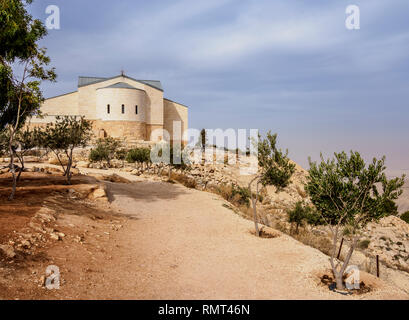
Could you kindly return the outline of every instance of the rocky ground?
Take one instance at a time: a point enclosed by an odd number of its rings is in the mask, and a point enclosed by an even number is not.
[[[361,278],[371,291],[360,295],[345,295],[331,291],[321,280],[321,276],[328,273],[328,257],[317,250],[304,245],[290,237],[275,230],[265,229],[271,238],[257,238],[252,233],[253,223],[241,217],[228,208],[228,203],[217,195],[162,181],[156,177],[141,177],[118,171],[117,176],[97,169],[84,169],[85,176],[75,176],[73,186],[65,186],[58,175],[40,172],[26,173],[12,211],[5,199],[0,205],[1,210],[8,210],[9,215],[0,216],[8,221],[23,219],[19,224],[10,225],[4,220],[1,224],[2,245],[7,245],[0,258],[0,298],[7,299],[409,299],[408,295],[401,290],[362,271]],[[49,265],[58,266],[61,277],[60,290],[45,289],[46,270]],[[0,176],[2,200],[7,192],[7,185],[10,181],[7,176]],[[44,168],[35,171],[52,171]],[[98,181],[92,176],[103,177]]]
[[[408,259],[409,245],[409,235],[408,224],[396,217],[388,217],[377,223],[369,224],[363,239],[367,244],[367,249],[364,245],[354,254],[352,263],[357,264],[361,270],[376,274],[374,259],[376,255],[380,256],[382,264],[381,278],[409,293]],[[147,168],[126,164],[119,161],[113,162],[115,169],[101,170],[104,166],[100,164],[91,164],[85,158],[76,160],[74,172],[86,174],[92,187],[82,191],[78,191],[72,188],[65,190],[67,196],[82,199],[100,199],[99,204],[107,201],[105,188],[111,183],[128,184],[130,180],[141,181],[149,180],[154,181],[160,181],[164,178],[159,177],[160,168],[155,167]],[[303,186],[306,176],[305,170],[298,165],[291,185],[281,192],[276,193],[274,188],[268,188],[264,195],[263,203],[259,204],[260,218],[263,223],[289,234],[291,227],[287,222],[286,210],[294,206],[296,202],[301,200],[308,201]],[[214,165],[196,165],[188,172],[173,172],[185,175],[187,178],[195,181],[194,187],[199,190],[213,191],[220,186],[228,184],[247,185],[252,176],[241,175],[241,165],[230,165],[221,163]],[[0,252],[8,258],[17,252],[23,252],[29,250],[28,243],[39,243],[43,242],[42,238],[58,242],[64,242],[67,237],[65,232],[49,226],[54,221],[42,222],[34,215],[28,222],[32,231],[24,236],[19,234],[8,243],[2,244]],[[306,227],[300,236],[294,236],[299,240],[324,252],[328,249],[329,239],[328,230],[321,228],[311,229]],[[59,172],[58,166],[42,163],[30,163],[27,170],[39,174],[52,175]],[[349,243],[345,243],[341,256],[345,255]],[[111,202],[115,200],[114,196],[108,192],[108,197]],[[224,204],[224,206],[238,212],[229,204]],[[49,159],[48,163],[55,164],[55,159]],[[166,174],[166,168],[162,168],[162,174]],[[122,190],[124,194],[129,191]]]

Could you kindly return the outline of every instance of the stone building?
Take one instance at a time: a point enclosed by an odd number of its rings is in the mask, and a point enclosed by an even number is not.
[[[188,107],[170,100],[163,97],[164,91],[160,81],[144,80],[136,80],[123,74],[109,78],[87,77],[79,77],[78,89],[73,92],[46,99],[40,108],[44,117],[31,119],[31,126],[40,126],[55,121],[55,117],[64,115],[83,116],[87,119],[92,121],[94,133],[98,137],[110,136],[117,138],[122,138],[129,143],[135,143],[143,141],[149,141],[156,142],[162,140],[173,140],[174,121],[179,121],[182,135],[188,127]]]

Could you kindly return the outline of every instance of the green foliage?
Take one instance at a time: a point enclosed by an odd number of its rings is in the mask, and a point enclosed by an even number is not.
[[[130,163],[138,163],[140,164],[145,163],[149,163],[150,161],[150,149],[148,148],[136,148],[129,150],[129,151],[126,156],[126,161]]]
[[[235,184],[228,184],[230,185],[223,184],[225,185],[220,185],[216,190],[218,194],[219,194],[226,200],[236,205],[244,205],[248,207],[249,207],[251,194],[249,189]]]
[[[126,158],[128,152],[129,151],[124,148],[120,148],[122,149],[118,149],[115,153],[115,154],[114,158],[118,160],[124,161]]]
[[[394,201],[390,199],[385,199],[384,203],[383,204],[383,208],[384,212],[388,214],[389,215],[397,215],[398,213],[398,207]]]
[[[306,190],[316,208],[329,225],[350,225],[355,229],[359,229],[367,223],[374,220],[378,220],[383,217],[391,214],[390,210],[385,210],[385,208],[390,208],[390,201],[396,200],[402,193],[402,187],[404,183],[404,177],[388,180],[384,172],[386,168],[384,165],[385,157],[380,160],[374,159],[367,167],[358,152],[351,152],[350,157],[344,152],[340,153],[335,153],[335,159],[324,161],[322,156],[320,165],[310,161],[309,175],[307,179]],[[381,186],[382,192],[378,191],[377,184]]]
[[[0,131],[8,125],[14,126],[15,131],[21,127],[28,117],[37,113],[43,99],[40,87],[41,81],[46,80],[55,81],[56,76],[53,68],[46,69],[50,62],[50,58],[46,56],[46,49],[38,47],[38,43],[47,33],[47,32],[41,21],[33,18],[28,13],[25,6],[33,1],[11,0],[0,0],[0,7],[0,113]],[[13,70],[22,70],[22,75],[17,76]],[[16,68],[17,64],[22,67]]]
[[[358,243],[361,229],[369,222],[378,220],[383,217],[391,214],[390,201],[396,200],[402,193],[402,187],[404,183],[404,177],[387,180],[385,173],[385,156],[380,160],[375,159],[367,165],[358,152],[351,152],[349,157],[345,152],[335,153],[335,159],[325,161],[321,154],[321,163],[318,164],[309,160],[310,164],[309,174],[305,188],[323,220],[329,225],[333,236],[332,251],[330,262],[336,281],[338,290],[343,288],[343,277],[353,252]],[[335,261],[335,255],[338,244],[338,240],[343,231],[344,236],[352,237],[352,242],[344,262]]]
[[[276,147],[277,139],[277,134],[273,134],[269,131],[265,139],[262,139],[259,134],[259,141],[257,145],[258,151],[258,162],[261,172],[261,176],[260,181],[264,186],[269,185],[274,185],[278,192],[289,185],[291,177],[295,171],[295,164],[291,163],[288,157],[288,149],[285,153]]]
[[[56,117],[56,122],[47,124],[46,128],[38,130],[38,141],[41,146],[48,149],[54,153],[59,161],[67,178],[67,183],[71,183],[71,170],[73,154],[73,149],[81,147],[86,147],[92,136],[92,127],[91,122],[82,117],[78,118],[74,116],[65,116],[63,117]],[[68,159],[67,167],[64,166],[61,159],[61,154],[65,154]]]
[[[0,57],[5,60],[12,62],[17,58],[24,60],[35,54],[37,47],[37,42],[43,38],[48,32],[41,21],[33,18],[26,10],[26,5],[32,3],[32,0],[28,0],[24,1],[20,0],[1,0],[0,3]]]
[[[400,218],[404,221],[408,223],[409,223],[409,211],[407,211],[401,215]]]
[[[322,224],[322,222],[314,207],[309,206],[305,205],[306,204],[302,201],[298,201],[293,209],[287,211],[288,217],[288,222],[297,224],[296,225],[296,230],[298,233],[298,228],[306,223],[316,226],[317,225]]]
[[[246,206],[249,207],[250,203],[251,192],[250,191],[248,188],[242,187],[238,185],[233,184],[232,187],[232,198],[237,200],[238,203]]]
[[[3,131],[0,131],[0,156],[5,156],[8,152],[8,142],[9,144],[7,133],[5,130],[1,130]]]
[[[89,157],[90,162],[100,162],[105,161],[109,164],[107,165],[110,166],[110,161],[115,158],[117,157],[119,149],[121,146],[121,142],[117,139],[110,137],[105,137],[107,138],[102,138],[98,139],[96,145],[95,149],[91,149]]]

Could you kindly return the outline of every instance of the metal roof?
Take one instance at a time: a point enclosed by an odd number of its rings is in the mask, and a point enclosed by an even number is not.
[[[120,75],[113,77],[109,78],[95,77],[88,77],[80,76],[78,82],[78,87],[81,87],[101,82],[108,80],[111,80],[120,77],[122,77],[142,83],[159,90],[163,92],[163,89],[160,81],[156,80],[139,80],[129,77],[125,75]]]
[[[132,86],[127,83],[121,82],[117,82],[119,83],[116,83],[112,85],[106,87],[100,88],[97,90],[101,89],[114,88],[122,88],[138,90],[144,91],[144,90],[136,88]]]
[[[80,76],[78,80],[78,87],[80,87],[96,83],[106,80],[108,78],[92,77],[84,77]]]

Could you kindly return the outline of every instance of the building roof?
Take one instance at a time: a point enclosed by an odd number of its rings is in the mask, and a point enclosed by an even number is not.
[[[78,82],[78,87],[81,87],[89,85],[94,84],[108,80],[114,79],[119,77],[123,77],[132,80],[139,82],[159,90],[163,92],[163,89],[160,81],[156,80],[139,80],[129,77],[125,75],[119,75],[114,77],[108,78],[81,76],[79,77]]]
[[[116,88],[132,89],[136,90],[145,91],[132,86],[127,83],[123,82],[118,82],[116,83],[106,87],[100,88],[97,90],[101,89]]]

